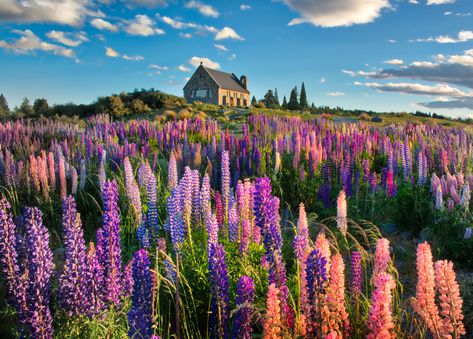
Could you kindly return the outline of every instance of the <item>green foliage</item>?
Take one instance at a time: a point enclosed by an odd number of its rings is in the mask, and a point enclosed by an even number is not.
[[[287,105],[287,109],[292,110],[298,110],[299,108],[298,96],[297,87],[295,87],[291,92],[289,101]]]
[[[6,99],[4,95],[2,94],[0,94],[0,116],[7,116],[10,112],[10,110]]]
[[[33,113],[33,108],[30,103],[29,99],[26,97],[25,97],[22,102],[22,103],[19,108],[19,111],[23,114],[27,116],[31,116]]]
[[[308,109],[309,107],[307,99],[307,96],[304,82],[303,81],[301,88],[300,98],[299,103],[299,109],[304,110]]]
[[[37,99],[36,99],[33,105],[33,110],[36,115],[41,115],[41,114],[45,115],[47,114],[49,110],[49,106],[48,101],[44,98],[39,98]]]

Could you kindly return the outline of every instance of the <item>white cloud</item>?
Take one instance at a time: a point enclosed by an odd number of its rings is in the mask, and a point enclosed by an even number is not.
[[[121,57],[125,60],[132,61],[140,61],[144,60],[144,57],[139,55],[129,56],[126,54],[125,54]]]
[[[205,57],[198,57],[194,56],[189,60],[189,64],[197,68],[201,63],[206,67],[208,67],[214,69],[218,69],[220,68],[220,64],[209,59]]]
[[[392,60],[388,60],[384,62],[385,64],[398,65],[402,65],[404,63],[403,60],[399,59],[390,59]]]
[[[184,65],[179,65],[178,68],[181,72],[190,72],[191,70],[190,68]]]
[[[179,36],[186,39],[190,39],[194,36],[190,33],[179,33]]]
[[[325,83],[326,81],[326,79],[324,78],[322,78],[318,81],[321,83]]]
[[[178,20],[165,16],[161,16],[158,14],[157,13],[157,17],[162,21],[167,24],[176,29],[182,29],[190,27],[190,24],[182,22]]]
[[[168,4],[168,0],[123,0],[121,1],[126,3],[131,7],[146,7],[150,8],[157,7],[166,7]]]
[[[158,34],[162,34],[166,33],[162,30],[154,27],[154,22],[146,15],[136,15],[134,20],[129,21],[127,26],[125,29],[126,32],[131,35],[150,36]]]
[[[48,32],[46,35],[47,37],[60,43],[67,46],[74,47],[78,46],[84,42],[89,40],[88,39],[85,32],[71,33],[53,30],[53,31]]]
[[[337,91],[335,92],[330,92],[324,93],[328,96],[331,96],[336,97],[343,96],[346,94],[342,92]]]
[[[341,70],[343,71],[341,72],[349,75],[352,77],[356,77],[360,76],[365,77],[374,76],[378,73],[374,72],[358,71],[345,70]]]
[[[457,98],[473,98],[473,91],[467,92],[463,91],[459,89],[445,84],[427,85],[416,83],[373,83],[375,82],[367,83],[355,82],[355,85],[368,87],[376,89],[380,91],[387,92],[395,92],[407,94],[423,95],[438,96],[447,96]]]
[[[415,42],[432,42],[434,41],[438,43],[457,43],[466,42],[470,40],[473,40],[473,31],[463,30],[463,31],[458,32],[457,37],[452,37],[448,35],[442,35],[437,37],[433,37],[416,39]],[[409,40],[412,42],[415,40]]]
[[[456,1],[454,0],[427,0],[427,5],[433,5],[448,4],[453,3]]]
[[[398,41],[394,39],[389,39],[388,42],[392,43],[396,43]]]
[[[283,0],[283,2],[293,10],[299,13],[301,16],[292,20],[289,24],[289,26],[305,23],[312,23],[313,25],[325,27],[350,26],[356,24],[363,24],[371,22],[380,16],[382,10],[392,8],[388,0]]]
[[[35,34],[30,30],[13,30],[12,32],[21,36],[17,39],[11,42],[7,42],[3,40],[0,40],[0,48],[11,50],[15,53],[22,54],[30,54],[36,51],[41,51],[48,52],[53,54],[70,58],[75,58],[75,54],[73,50],[62,46],[48,43],[43,41]]]
[[[236,55],[235,53],[232,53],[228,58],[229,61],[231,61],[235,60],[237,56]]]
[[[107,30],[112,32],[116,32],[118,29],[118,27],[105,20],[101,18],[96,18],[91,21],[91,25],[96,28],[100,30]]]
[[[118,57],[121,55],[118,52],[113,49],[109,47],[106,47],[106,51],[105,55],[109,57],[114,58]]]
[[[220,50],[225,52],[229,50],[223,45],[219,44],[214,44],[215,47]]]
[[[220,13],[213,7],[209,5],[202,3],[203,2],[193,0],[186,3],[185,7],[191,9],[196,9],[204,16],[216,18],[220,16]]]
[[[156,69],[161,71],[165,71],[169,69],[167,66],[162,66],[154,64],[151,64],[147,67],[149,68]]]
[[[91,0],[24,0],[20,1],[16,0],[0,0],[0,21],[33,23],[40,22],[48,22],[74,26],[79,26],[87,15],[94,14],[90,7],[93,5]]]
[[[233,39],[236,40],[244,40],[241,36],[236,33],[236,31],[229,27],[225,27],[217,33],[215,37],[215,41],[216,40]]]
[[[250,5],[246,4],[241,4],[240,6],[240,10],[245,11],[252,9],[252,7]]]

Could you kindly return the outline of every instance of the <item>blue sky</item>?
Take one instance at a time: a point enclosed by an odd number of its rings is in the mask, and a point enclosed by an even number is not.
[[[248,76],[250,91],[260,99],[268,89],[277,87],[281,98],[289,93],[291,88],[305,82],[309,98],[314,104],[386,111],[433,111],[454,116],[473,116],[473,0],[272,0],[240,1],[226,0],[0,0],[0,90],[12,106],[19,104],[24,96],[31,98],[44,97],[51,103],[77,102],[86,104],[101,95],[151,87],[180,96],[187,79],[202,59],[207,66]]]

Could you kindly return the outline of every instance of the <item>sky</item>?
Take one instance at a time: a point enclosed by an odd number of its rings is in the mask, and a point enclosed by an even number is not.
[[[182,95],[184,85],[201,61],[207,66],[239,75],[247,75],[251,94],[261,99],[268,89],[277,88],[281,100],[304,81],[309,101],[318,106],[325,105],[381,111],[429,111],[451,116],[473,117],[473,0],[182,0],[0,0],[0,93],[4,94],[11,107],[19,105],[25,96],[32,100],[44,96],[50,104],[67,102],[90,103],[99,96],[142,88],[155,88],[171,94]]]

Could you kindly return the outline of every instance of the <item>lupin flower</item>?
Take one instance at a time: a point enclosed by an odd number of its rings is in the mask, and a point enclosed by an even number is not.
[[[250,339],[252,332],[252,305],[254,301],[255,288],[253,279],[247,276],[242,276],[238,281],[237,285],[236,294],[236,298],[235,302],[237,309],[235,316],[232,338],[237,339]]]
[[[208,214],[211,210],[211,206],[210,201],[211,201],[210,188],[210,179],[207,173],[206,173],[202,181],[202,183],[200,193],[200,204],[199,202],[201,213],[201,219],[205,221]]]
[[[229,200],[228,224],[228,228],[229,240],[232,242],[238,242],[239,232],[239,223],[238,212],[236,202],[232,195]]]
[[[52,317],[49,306],[51,283],[50,279],[53,272],[54,266],[52,259],[53,255],[49,245],[49,235],[47,230],[42,221],[42,214],[38,208],[26,208],[23,218],[25,223],[28,264],[28,286],[26,290],[26,302],[28,306],[27,314],[29,331],[31,338],[52,338],[53,331],[52,324]]]
[[[84,292],[86,287],[86,259],[85,244],[80,217],[76,209],[76,204],[73,196],[69,196],[64,199],[63,204],[62,226],[64,235],[65,261],[63,272],[59,279],[59,300],[61,305],[69,316],[76,315],[80,315],[85,313],[87,308]]]
[[[326,286],[327,276],[327,260],[318,249],[314,249],[309,255],[307,259],[306,266],[307,288],[307,297],[308,301],[307,306],[307,321],[307,336],[315,336],[320,326],[320,315],[317,311],[319,305],[323,300]]]
[[[441,185],[438,185],[436,189],[435,196],[435,208],[439,210],[443,208],[443,196],[442,189]]]
[[[347,205],[345,192],[343,189],[339,194],[337,200],[337,220],[338,228],[344,236],[345,234],[346,236],[347,228],[348,228],[347,221]]]
[[[66,177],[65,160],[63,156],[61,155],[59,160],[59,164],[58,168],[59,174],[60,194],[61,198],[65,198],[67,194],[67,186]]]
[[[177,186],[178,182],[178,176],[176,159],[174,155],[174,152],[171,152],[170,158],[168,166],[168,187],[171,189]]]
[[[182,220],[181,212],[179,208],[179,192],[177,187],[171,190],[171,194],[168,199],[167,205],[168,215],[169,229],[171,237],[171,241],[176,252],[179,251],[180,247],[184,240],[186,231],[183,219]]]
[[[435,302],[435,278],[433,262],[430,246],[426,241],[425,243],[419,244],[417,248],[417,275],[416,296],[413,302],[414,309],[421,317],[429,330],[435,338],[439,338],[439,332],[441,325],[438,308]]]
[[[375,253],[375,259],[373,273],[374,278],[381,273],[386,272],[391,261],[390,252],[389,246],[390,246],[389,240],[385,238],[382,238],[378,240]]]
[[[471,197],[471,193],[469,184],[464,184],[463,186],[460,204],[462,207],[467,208],[469,207],[469,205]]]
[[[361,294],[362,282],[362,273],[361,256],[360,252],[356,251],[351,252],[350,273],[350,288],[352,295],[356,297],[356,298]]]
[[[209,270],[212,299],[212,310],[210,322],[212,338],[227,338],[229,333],[228,322],[230,313],[229,304],[229,279],[226,261],[225,258],[226,253],[223,245],[219,244],[211,244],[208,258],[209,262]]]
[[[109,180],[105,183],[103,192],[104,204],[104,208],[102,232],[102,237],[101,241],[97,240],[101,255],[99,255],[100,263],[102,265],[104,274],[104,287],[103,292],[105,301],[119,305],[122,287],[121,284],[121,260],[120,237],[120,217],[118,207],[118,190],[116,181]]]
[[[85,297],[87,304],[87,315],[91,317],[97,314],[102,310],[103,306],[101,291],[103,284],[103,269],[100,264],[97,253],[95,249],[94,243],[90,242],[86,260],[87,262],[85,281],[86,279]]]
[[[153,335],[152,324],[153,326],[151,297],[152,289],[152,285],[150,269],[150,261],[146,250],[142,249],[134,253],[133,266],[133,289],[132,306],[128,314],[129,332],[129,338],[149,338]]]
[[[216,215],[210,212],[206,219],[206,225],[208,244],[208,249],[210,250],[211,245],[214,245],[218,243],[218,234],[219,228],[217,220]]]
[[[241,224],[241,228],[240,247],[239,246],[240,250],[241,253],[245,253],[247,252],[250,241],[251,235],[251,226],[250,221],[246,220],[243,220]]]
[[[85,163],[85,159],[81,159],[80,168],[80,172],[79,176],[80,176],[79,183],[79,187],[82,191],[85,187],[87,175],[87,172]]]
[[[263,329],[263,339],[280,339],[283,335],[283,329],[281,317],[281,311],[280,292],[275,284],[270,284],[267,294],[266,307],[266,315],[264,320]]]
[[[439,292],[440,308],[440,312],[442,316],[442,321],[440,327],[440,338],[458,338],[466,333],[463,322],[463,318],[462,307],[463,301],[460,295],[459,286],[456,280],[453,263],[447,260],[441,260],[436,262],[435,263],[435,275],[436,287]]]
[[[387,339],[395,337],[394,326],[392,315],[392,291],[395,287],[395,282],[390,274],[383,272],[374,277],[374,283],[375,289],[372,295],[371,304],[369,311],[369,315],[367,327],[367,339]]]
[[[134,177],[132,167],[128,157],[125,157],[124,162],[125,182],[127,194],[129,199],[133,215],[136,221],[136,225],[140,225],[142,217],[142,210],[140,193],[138,185]]]
[[[132,294],[133,286],[134,282],[132,274],[133,273],[132,269],[133,265],[133,257],[125,266],[122,273],[122,282],[123,290],[122,288],[123,297],[128,297]]]
[[[229,155],[228,151],[222,151],[221,168],[221,183],[222,205],[223,219],[224,223],[228,221],[229,202],[230,190],[230,164]]]
[[[350,324],[345,305],[345,265],[342,257],[340,253],[336,253],[332,258],[331,262],[329,287],[327,293],[327,303],[329,308],[330,314],[328,321],[328,330],[334,333],[338,333],[342,337],[347,337],[350,329]]]
[[[148,181],[147,194],[148,198],[147,202],[148,204],[147,221],[147,225],[148,231],[153,237],[156,237],[159,230],[159,224],[157,208],[157,196],[156,177],[151,171],[149,174]]]
[[[48,155],[48,167],[49,183],[51,187],[52,190],[55,190],[56,186],[56,174],[55,165],[54,156],[52,152],[49,152]]]

